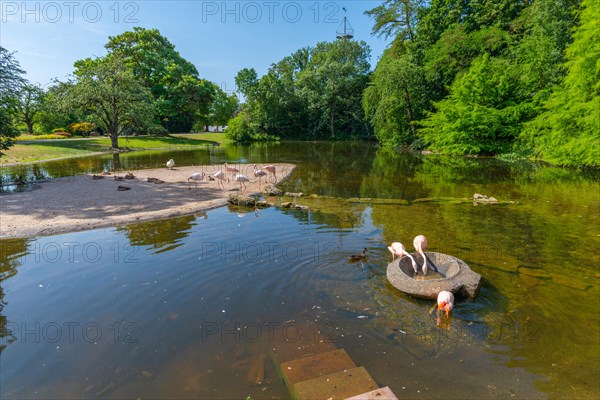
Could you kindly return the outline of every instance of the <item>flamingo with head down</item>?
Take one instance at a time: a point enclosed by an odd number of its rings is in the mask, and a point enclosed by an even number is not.
[[[418,268],[416,263],[413,257],[407,252],[406,252],[405,248],[403,244],[399,242],[394,242],[389,246],[388,247],[389,251],[392,253],[393,259],[394,261],[396,257],[399,257],[408,256],[411,260],[413,268],[416,275],[418,272]]]
[[[449,313],[452,311],[454,303],[454,296],[451,292],[447,291],[441,291],[438,295],[437,300],[438,314],[440,310],[444,310],[446,314],[446,317],[449,317]]]
[[[423,258],[423,262],[422,271],[425,276],[427,273],[427,260],[426,256],[424,252],[426,250],[427,246],[427,240],[425,236],[423,235],[419,235],[415,237],[413,241],[413,245],[415,249],[418,253],[420,253]]]

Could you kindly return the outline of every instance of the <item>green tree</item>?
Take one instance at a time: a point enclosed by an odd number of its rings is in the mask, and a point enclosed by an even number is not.
[[[80,121],[85,119],[80,109],[73,107],[66,107],[66,102],[62,100],[67,98],[67,91],[72,85],[67,82],[54,81],[54,84],[48,88],[44,94],[44,98],[39,111],[36,116],[37,124],[37,131],[44,133],[48,133],[57,128],[65,128],[72,123]]]
[[[398,38],[403,41],[414,41],[416,26],[418,21],[417,17],[423,6],[424,0],[384,0],[382,4],[364,13],[376,20],[372,30],[373,35]]]
[[[102,58],[80,60],[75,63],[75,74],[76,80],[69,85],[64,86],[65,91],[62,99],[66,108],[79,108],[83,112],[91,115],[93,120],[110,136],[112,147],[118,149],[118,137],[121,133],[134,130],[148,131],[152,129],[154,124],[154,109],[151,95],[148,89],[134,76],[132,72],[119,57],[109,56]]]
[[[385,146],[392,147],[413,144],[417,138],[415,122],[423,117],[427,106],[427,88],[423,76],[423,68],[416,64],[413,56],[409,54],[398,54],[392,49],[387,49],[379,62],[369,85],[364,92],[363,105],[366,117],[374,127],[375,135],[379,142]]]
[[[14,119],[18,100],[18,91],[24,81],[22,76],[24,72],[20,67],[19,62],[14,58],[14,54],[0,45],[0,156],[3,150],[7,150],[13,144],[12,140],[17,134],[14,123]]]
[[[319,42],[311,52],[310,60],[305,68],[299,75],[297,83],[300,89],[300,97],[306,102],[310,117],[309,130],[313,137],[323,138],[327,136],[334,140],[338,131],[338,137],[351,136],[365,136],[369,134],[368,128],[364,121],[364,112],[362,108],[362,94],[367,85],[370,67],[369,61],[370,55],[370,49],[366,43],[346,40],[338,40],[334,42]]]
[[[234,93],[229,95],[225,92],[215,85],[213,99],[208,114],[204,116],[200,116],[195,128],[196,131],[204,130],[208,130],[208,125],[222,126],[227,124],[230,119],[233,118],[239,106],[239,102],[237,97]]]
[[[546,160],[559,164],[567,165],[600,166],[600,30],[597,25],[600,18],[600,7],[592,0],[583,0],[581,4],[580,23],[573,36],[573,42],[567,47],[565,67],[567,74],[562,82],[550,96],[544,106],[544,111],[527,126],[523,133],[524,140],[532,142],[537,154]]]
[[[514,97],[518,80],[514,70],[506,60],[491,57],[485,55],[476,59],[467,73],[459,77],[452,85],[449,97],[435,104],[437,111],[422,122],[423,128],[421,132],[426,143],[439,152],[450,154],[497,154],[511,151],[512,145],[520,130],[523,116],[528,111],[519,108],[519,99]]]
[[[247,99],[252,98],[256,89],[258,85],[258,77],[256,72],[254,68],[244,68],[238,72],[235,78],[236,86],[238,91],[242,93]]]
[[[34,130],[33,128],[39,114],[43,107],[44,95],[44,91],[40,86],[26,82],[18,89],[16,106],[18,113],[19,119],[26,124],[28,133],[33,134]]]
[[[148,29],[136,27],[131,31],[125,32],[117,36],[109,37],[109,41],[105,46],[110,53],[122,58],[127,66],[131,68],[133,73],[151,92],[156,102],[161,124],[171,132],[189,132],[198,116],[207,115],[214,93],[214,85],[206,80],[199,78],[197,70],[193,64],[182,57],[172,44],[156,29]]]

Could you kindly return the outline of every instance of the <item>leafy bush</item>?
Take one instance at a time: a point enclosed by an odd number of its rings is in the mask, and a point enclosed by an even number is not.
[[[55,128],[51,130],[51,133],[66,132],[68,131],[68,129],[63,127],[58,127],[60,128]]]
[[[82,122],[80,123],[74,123],[70,124],[67,128],[70,133],[77,135],[88,136],[93,132],[96,130],[96,125],[90,122]]]
[[[228,126],[224,132],[226,136],[233,141],[242,143],[246,143],[254,141],[278,141],[277,137],[264,133],[260,133],[256,127],[251,123],[247,111],[242,111],[235,117],[228,122]]]
[[[73,135],[69,132],[63,131],[59,131],[57,132],[53,132],[54,135],[56,135],[60,136],[64,138],[71,138],[72,136]]]

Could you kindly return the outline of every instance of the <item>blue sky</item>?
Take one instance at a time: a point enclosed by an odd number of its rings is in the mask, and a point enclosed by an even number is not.
[[[253,66],[261,76],[269,66],[302,47],[315,45],[319,41],[335,40],[335,33],[344,16],[343,6],[348,10],[346,14],[355,32],[355,39],[366,41],[372,49],[371,66],[375,65],[387,44],[385,40],[370,35],[373,21],[362,13],[376,6],[381,1],[268,1],[89,1],[67,0],[28,2],[1,0],[0,5],[0,44],[11,51],[16,51],[15,56],[31,81],[47,85],[53,77],[64,81],[73,69],[73,62],[82,58],[104,55],[108,36],[114,36],[138,26],[157,29],[173,44],[183,57],[195,64],[201,76],[218,84],[225,90],[234,90],[234,78],[239,69]]]

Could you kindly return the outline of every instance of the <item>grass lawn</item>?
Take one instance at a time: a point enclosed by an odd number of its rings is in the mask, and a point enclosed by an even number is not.
[[[17,143],[7,151],[0,159],[0,163],[13,163],[37,161],[59,158],[81,156],[96,152],[111,152],[111,142],[109,137],[96,137],[98,138],[74,139],[65,139],[27,143]],[[211,133],[207,134],[180,134],[171,136],[149,137],[144,136],[136,137],[119,137],[119,146],[123,149],[137,150],[146,149],[192,148],[229,142],[223,134]]]

